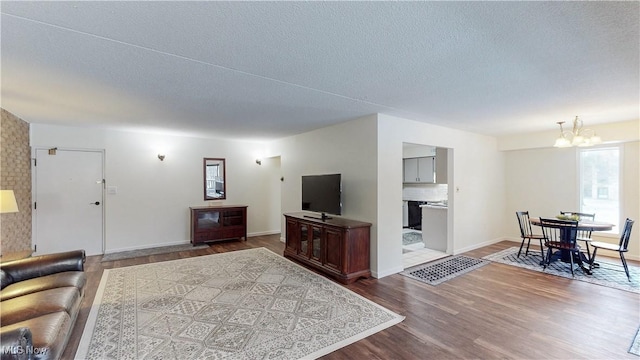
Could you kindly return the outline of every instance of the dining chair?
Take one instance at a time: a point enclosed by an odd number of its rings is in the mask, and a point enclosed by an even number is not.
[[[618,245],[614,244],[602,242],[598,242],[594,241],[591,243],[593,247],[593,252],[592,257],[590,263],[590,270],[592,270],[595,259],[597,251],[600,248],[613,251],[617,251],[619,253],[621,261],[628,279],[630,281],[630,276],[629,271],[626,260],[623,254],[628,251],[628,245],[632,228],[634,221],[628,218],[627,217]]]
[[[580,260],[580,248],[576,241],[577,235],[578,221],[540,218],[540,223],[543,233],[546,238],[545,245],[548,249],[546,258],[544,262],[544,269],[550,265],[552,256],[553,249],[570,252],[571,275],[574,276],[574,253]]]
[[[585,252],[587,256],[587,259],[590,264],[591,261],[591,256],[592,256],[589,245],[592,241],[592,230],[578,230],[577,241],[583,242],[585,245]],[[567,216],[576,215],[579,217],[579,220],[583,220],[594,221],[595,217],[595,213],[587,213],[568,211],[561,211],[560,213],[563,215],[569,215]]]
[[[528,211],[517,211],[516,213],[518,220],[521,233],[522,243],[521,243],[517,257],[519,257],[524,244],[527,240],[527,245],[525,255],[529,255],[528,254],[531,239],[539,240],[540,244],[540,249],[543,260],[544,258],[544,253],[543,240],[545,240],[544,235],[540,234],[534,234],[532,230]]]

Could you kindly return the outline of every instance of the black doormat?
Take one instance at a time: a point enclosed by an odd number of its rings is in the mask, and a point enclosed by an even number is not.
[[[459,255],[442,259],[413,267],[401,272],[400,274],[431,285],[436,285],[455,277],[466,273],[490,263],[489,261]]]

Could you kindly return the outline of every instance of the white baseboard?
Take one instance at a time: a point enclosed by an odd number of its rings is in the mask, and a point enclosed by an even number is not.
[[[383,271],[375,272],[377,271],[372,271],[372,277],[379,279],[388,276],[404,271],[404,267],[400,265],[400,267],[393,268],[391,269],[387,269]]]
[[[268,231],[249,233],[248,232],[247,237],[251,237],[262,236],[278,234],[282,231],[279,230],[270,230],[272,231]]]
[[[114,249],[109,250],[105,250],[104,254],[108,254],[121,252],[128,251],[140,250],[152,248],[168,246],[181,245],[190,244],[190,240],[186,240],[182,241],[168,242],[163,243],[149,244],[138,246]]]
[[[149,244],[138,246],[134,246],[130,247],[106,250],[104,254],[116,253],[121,252],[128,251],[141,250],[145,249],[152,248],[167,246],[179,245],[190,244],[190,240],[184,240],[182,241],[169,242],[163,243]],[[258,236],[279,234],[281,230],[271,230],[273,231],[256,232],[247,234],[247,237],[253,237]]]
[[[470,251],[497,243],[504,241],[520,242],[521,240],[519,238],[517,239],[509,237],[502,237],[490,240],[463,248],[457,249],[454,250],[453,255],[458,255],[462,253]]]

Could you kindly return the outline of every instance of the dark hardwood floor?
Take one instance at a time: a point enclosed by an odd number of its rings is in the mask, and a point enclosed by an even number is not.
[[[431,286],[397,274],[380,279],[364,279],[347,286],[351,290],[406,317],[403,322],[329,354],[323,359],[485,359],[504,358],[541,359],[545,358],[566,359],[586,358],[593,359],[639,359],[627,351],[640,323],[640,296],[632,293],[496,263],[493,263],[436,286]],[[250,237],[246,242],[233,241],[213,244],[208,248],[101,263],[101,256],[88,257],[85,269],[88,277],[86,293],[78,319],[63,358],[73,358],[77,347],[104,269],[114,268],[259,247],[265,247],[279,254],[283,254],[284,244],[279,241],[279,235]],[[515,245],[506,241],[465,253],[465,255],[478,258]]]

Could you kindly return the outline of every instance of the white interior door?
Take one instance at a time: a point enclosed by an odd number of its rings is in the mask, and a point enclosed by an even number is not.
[[[37,149],[35,167],[34,224],[34,241],[37,255],[80,249],[84,249],[87,255],[103,254],[103,151],[67,150],[54,150],[55,155],[46,149]]]

